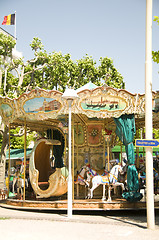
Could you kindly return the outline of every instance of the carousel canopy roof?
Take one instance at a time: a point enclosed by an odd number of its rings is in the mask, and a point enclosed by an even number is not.
[[[10,149],[10,159],[20,159],[24,158],[24,149]],[[31,153],[32,149],[33,148],[29,148],[27,149],[26,150],[26,156],[29,157]],[[6,159],[9,159],[9,151],[7,151]]]
[[[75,123],[80,122],[84,125],[89,122],[99,122],[115,127],[114,123],[113,118],[117,118],[124,114],[135,114],[136,121],[137,127],[144,127],[145,99],[145,94],[133,94],[123,89],[116,89],[109,87],[105,85],[98,87],[90,82],[75,91],[77,92],[78,98],[74,99],[72,105],[72,111],[74,118]],[[0,112],[2,119],[8,126],[10,122],[12,126],[23,125],[25,121],[29,127],[33,128],[40,128],[42,129],[51,128],[58,125],[60,121],[61,122],[66,121],[69,109],[67,99],[63,98],[63,93],[55,90],[46,90],[38,88],[28,93],[23,93],[20,97],[15,99],[11,99],[6,97],[0,97]],[[159,119],[157,111],[154,111],[153,116],[153,120],[154,128],[158,126]],[[153,92],[153,93],[153,106],[159,94]],[[157,101],[156,101],[157,105],[155,107],[159,105]]]
[[[94,84],[90,81],[91,82],[89,82],[83,86],[77,89],[76,91],[77,93],[84,90],[89,89],[87,90],[92,90],[98,87],[98,86]]]

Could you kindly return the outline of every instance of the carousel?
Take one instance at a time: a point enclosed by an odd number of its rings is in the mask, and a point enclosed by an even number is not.
[[[141,172],[144,172],[144,159],[141,166],[139,154],[134,155],[134,138],[136,130],[144,128],[145,120],[145,94],[132,94],[124,89],[118,90],[105,85],[98,87],[91,82],[76,90],[71,90],[75,93],[71,96],[55,90],[48,91],[43,89],[37,88],[28,93],[22,94],[18,99],[11,99],[3,97],[0,98],[0,113],[2,117],[2,121],[11,129],[19,127],[24,127],[25,131],[24,137],[25,141],[24,148],[24,160],[20,169],[12,175],[11,169],[10,158],[8,164],[8,180],[13,175],[12,188],[9,180],[7,185],[8,193],[5,203],[9,206],[28,208],[61,209],[67,209],[70,197],[73,210],[80,209],[100,209],[104,210],[111,209],[129,209],[146,208],[145,198],[143,189],[145,189],[144,181],[145,179]],[[28,169],[26,162],[26,142],[28,130],[36,133],[37,137],[29,159]],[[153,117],[153,124],[154,128],[158,128],[159,117],[158,116],[158,92],[153,92],[153,104],[154,108]],[[114,158],[112,149],[117,143],[121,145],[121,151],[125,147],[126,155],[119,160]],[[159,202],[155,200],[155,207],[159,207]],[[159,173],[157,167],[155,172]],[[158,181],[156,185],[158,190]]]

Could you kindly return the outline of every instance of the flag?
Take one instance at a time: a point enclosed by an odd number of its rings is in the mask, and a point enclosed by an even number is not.
[[[15,13],[13,14],[11,14],[7,16],[4,16],[4,21],[3,19],[2,25],[15,25]]]

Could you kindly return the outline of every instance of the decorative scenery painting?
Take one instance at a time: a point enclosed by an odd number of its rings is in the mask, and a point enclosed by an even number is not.
[[[0,109],[2,116],[6,117],[10,117],[12,114],[12,108],[7,104],[1,104]]]
[[[58,110],[61,106],[61,103],[56,100],[57,99],[49,98],[40,97],[38,98],[34,98],[27,101],[25,103],[23,107],[25,112],[27,113],[31,113],[46,112],[54,111]]]
[[[102,96],[98,96],[100,97],[86,99],[85,100],[81,102],[81,106],[83,110],[99,111],[103,110],[110,111],[124,110],[126,106],[126,102],[122,99],[121,98],[117,98],[109,96],[106,98]]]

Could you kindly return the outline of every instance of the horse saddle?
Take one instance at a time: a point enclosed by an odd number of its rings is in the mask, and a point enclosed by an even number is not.
[[[104,184],[109,184],[109,180],[108,176],[102,176],[101,178],[101,182]]]

